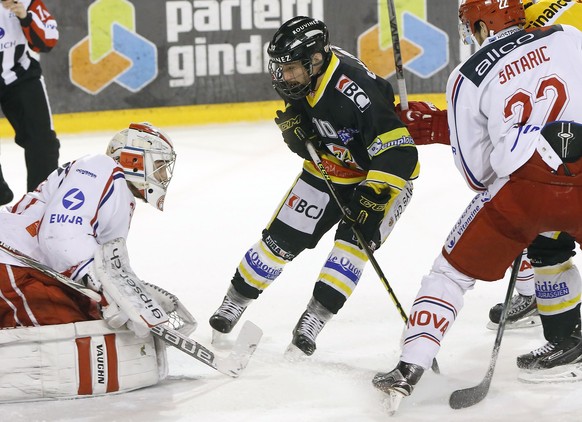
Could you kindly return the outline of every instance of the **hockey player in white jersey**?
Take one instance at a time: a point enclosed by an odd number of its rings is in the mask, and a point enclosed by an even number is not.
[[[429,274],[424,277],[406,327],[400,360],[394,370],[376,375],[372,383],[397,401],[409,395],[438,352],[444,335],[449,331],[462,308],[464,292],[473,288],[477,280],[493,281],[501,279],[511,263],[530,243],[530,257],[544,281],[537,280],[537,289],[547,294],[537,296],[547,345],[517,358],[523,379],[577,380],[581,376],[582,340],[580,333],[580,305],[581,279],[578,271],[571,261],[574,243],[582,241],[582,175],[582,145],[575,141],[582,138],[582,90],[579,83],[579,70],[582,66],[582,32],[566,25],[527,30],[520,29],[525,21],[521,0],[465,0],[458,11],[465,40],[475,39],[482,47],[453,71],[447,84],[448,120],[455,163],[469,186],[478,193],[451,231]],[[547,253],[548,245],[537,245],[538,233],[559,232],[569,235],[571,248]]]
[[[132,123],[128,128],[116,134],[110,142],[106,154],[85,156],[59,167],[34,191],[26,194],[15,205],[0,210],[0,328],[0,350],[1,370],[0,401],[26,400],[97,395],[122,392],[154,384],[164,377],[167,371],[164,347],[152,338],[149,327],[143,321],[131,319],[128,306],[139,306],[135,295],[125,293],[115,278],[93,263],[96,253],[113,244],[122,262],[128,262],[125,244],[137,197],[163,211],[164,198],[171,179],[176,156],[171,140],[160,130],[146,123]],[[176,313],[180,319],[182,332],[190,333],[195,326],[195,321],[175,296],[158,287],[136,280],[135,292],[144,292],[143,300],[151,301],[152,309],[164,309],[156,314],[161,322],[167,321],[167,313]],[[104,298],[98,303],[80,294],[6,253],[6,247],[14,249],[102,294]]]
[[[450,140],[447,121],[447,110],[439,110],[428,102],[409,102],[409,109],[404,111],[398,109],[401,118],[407,125],[416,145],[423,145],[437,143],[450,145]],[[524,253],[515,289],[516,293],[513,297],[508,312],[506,329],[534,327],[540,324],[535,294],[534,272],[526,253]],[[582,0],[524,0],[524,5],[526,22],[524,28],[537,28],[557,24],[567,24],[582,30]],[[488,328],[496,329],[501,315],[502,304],[498,303],[490,309]],[[551,243],[540,239],[543,244],[547,244],[552,248],[545,253],[551,253],[551,249],[555,250],[568,249],[567,236],[562,236]],[[567,243],[559,247],[561,242]]]

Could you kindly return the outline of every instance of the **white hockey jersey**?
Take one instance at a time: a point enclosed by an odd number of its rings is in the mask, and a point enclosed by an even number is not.
[[[488,188],[494,191],[501,187],[510,174],[527,162],[537,148],[539,141],[539,131],[545,123],[558,120],[582,122],[582,92],[574,92],[581,87],[582,51],[582,31],[567,25],[559,25],[532,30],[505,30],[486,40],[477,52],[453,71],[447,84],[448,119],[452,150],[457,167],[473,190],[482,191]]]
[[[27,193],[21,200],[11,207],[3,208],[0,212],[0,241],[77,280],[86,273],[91,262],[98,245],[119,237],[126,238],[135,206],[135,200],[128,187],[122,170],[113,159],[105,155],[94,155],[83,157],[56,170],[33,192]],[[23,266],[23,264],[3,252],[0,252],[0,263]]]

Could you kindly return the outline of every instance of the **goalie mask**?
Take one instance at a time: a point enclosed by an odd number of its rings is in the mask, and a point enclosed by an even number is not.
[[[171,140],[164,132],[148,123],[131,123],[128,129],[124,129],[116,134],[109,143],[106,154],[116,160],[123,169],[127,181],[136,197],[140,197],[146,202],[158,209],[163,211],[164,202],[166,191],[172,177],[176,156]]]
[[[301,99],[314,89],[318,76],[324,73],[330,61],[332,56],[328,30],[325,24],[318,20],[303,16],[298,16],[284,23],[276,32],[268,47],[267,51],[270,58],[269,65],[273,85],[280,95],[289,99]],[[295,66],[298,73],[305,77],[296,79],[290,76],[290,69]],[[321,59],[313,59],[316,53],[321,53]],[[321,65],[318,71],[314,73],[314,66]]]
[[[483,20],[490,32],[490,36],[504,29],[514,26],[525,24],[525,15],[522,0],[464,0],[459,9],[459,32],[464,43],[468,45],[473,44],[473,35],[477,23]]]

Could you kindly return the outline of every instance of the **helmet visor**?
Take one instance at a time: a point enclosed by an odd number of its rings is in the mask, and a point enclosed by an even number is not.
[[[474,37],[470,27],[470,23],[467,21],[460,20],[459,23],[458,27],[459,33],[461,39],[465,45],[471,45],[475,43]]]

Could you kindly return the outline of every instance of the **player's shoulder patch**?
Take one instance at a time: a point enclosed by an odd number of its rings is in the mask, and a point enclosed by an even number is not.
[[[350,78],[343,73],[338,79],[338,80],[334,88],[350,99],[356,106],[362,113],[371,106],[371,101],[369,97],[363,89],[355,82]]]
[[[506,56],[518,48],[563,30],[559,24],[542,28],[533,28],[516,32],[506,37],[502,38],[482,47],[463,64],[460,69],[460,73],[470,80],[477,86],[481,84],[489,72],[493,70]]]

